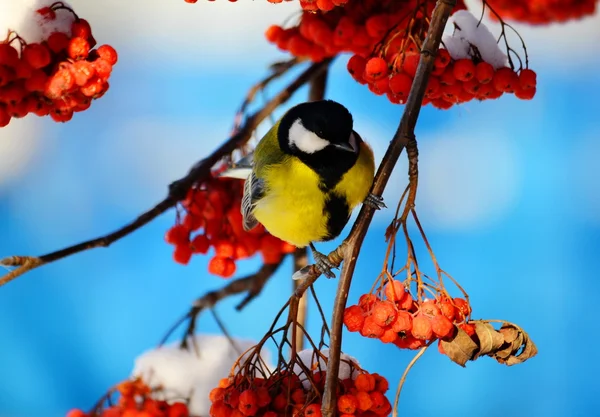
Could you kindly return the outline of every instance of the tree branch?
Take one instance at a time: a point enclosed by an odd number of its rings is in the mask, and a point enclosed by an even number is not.
[[[184,199],[189,189],[195,184],[208,178],[212,167],[222,158],[247,142],[258,125],[266,118],[279,106],[287,101],[298,89],[327,68],[333,59],[329,59],[310,66],[273,98],[261,109],[249,117],[241,128],[231,137],[210,155],[193,166],[186,176],[170,184],[167,197],[156,205],[125,226],[107,235],[93,239],[53,252],[38,257],[26,256],[13,256],[0,260],[0,266],[18,267],[0,278],[0,286],[6,284],[24,273],[43,265],[89,249],[100,247],[106,247],[142,227]]]
[[[439,48],[444,28],[457,0],[438,0],[436,4],[426,38],[421,49],[421,57],[405,108],[397,130],[378,169],[373,185],[372,192],[376,195],[382,194],[397,161],[403,149],[411,142],[416,141],[414,131],[420,111],[421,105],[432,68],[436,52]],[[374,213],[374,209],[364,204],[352,229],[349,236],[341,246],[344,261],[335,298],[331,329],[330,348],[325,387],[322,403],[322,417],[333,417],[336,410],[336,391],[339,371],[342,337],[343,315],[356,263],[360,249]],[[334,253],[339,254],[339,250]]]

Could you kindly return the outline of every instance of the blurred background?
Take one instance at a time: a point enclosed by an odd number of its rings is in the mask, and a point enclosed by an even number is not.
[[[522,365],[507,368],[486,357],[461,368],[431,348],[412,370],[403,391],[401,410],[405,415],[426,416],[438,415],[536,417],[593,416],[599,412],[596,346],[600,341],[594,299],[600,288],[594,267],[600,246],[600,125],[598,121],[600,18],[596,16],[572,23],[535,28],[516,26],[528,45],[531,67],[538,73],[538,91],[534,101],[522,101],[506,95],[495,101],[472,102],[444,111],[424,107],[416,131],[420,146],[420,184],[416,207],[441,266],[455,277],[470,294],[475,318],[504,319],[524,326],[538,346],[539,355]],[[42,254],[113,231],[163,199],[168,184],[186,173],[190,166],[218,146],[229,135],[234,114],[250,86],[267,73],[267,64],[288,57],[263,40],[264,28],[299,12],[296,2],[273,5],[263,1],[224,2],[147,0],[142,2],[72,0],[75,10],[91,22],[96,40],[113,45],[120,54],[106,95],[66,125],[28,115],[0,130],[0,256]],[[0,289],[0,417],[60,417],[73,407],[90,408],[109,386],[129,376],[135,356],[153,347],[196,297],[227,282],[206,272],[208,257],[195,256],[187,267],[172,262],[172,248],[162,237],[175,220],[173,210],[107,249],[95,249],[37,269]],[[372,144],[379,161],[395,130],[404,107],[393,105],[352,80],[345,68],[348,55],[334,61],[326,95],[345,104],[354,113],[356,129]],[[233,297],[217,307],[232,335],[259,340],[290,292],[292,267],[289,261],[266,286],[264,293],[239,314],[232,308],[242,297]],[[358,358],[363,368],[387,376],[393,389],[414,353],[344,332],[344,351]],[[369,290],[384,256],[383,233],[393,214],[391,209],[377,213],[358,262],[350,303]],[[406,185],[406,163],[403,156],[384,195],[391,208]],[[326,313],[330,316],[337,280],[320,280],[316,287]],[[238,263],[238,278],[259,268],[258,258]],[[199,321],[201,332],[219,333],[218,327],[208,314]],[[307,89],[302,89],[276,115],[307,97]],[[318,332],[316,309],[309,310],[309,328]],[[274,94],[287,79],[267,89]],[[327,252],[335,242],[320,247]]]

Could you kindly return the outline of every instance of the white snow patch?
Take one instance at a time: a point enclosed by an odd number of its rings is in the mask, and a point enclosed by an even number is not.
[[[451,16],[446,27],[446,32],[451,31],[443,37],[443,41],[446,48],[453,59],[463,59],[475,56],[475,50],[471,46],[475,47],[483,60],[491,64],[496,69],[507,66],[507,56],[499,47],[494,36],[482,21],[481,24],[477,18],[467,10],[459,10]]]
[[[42,8],[54,4],[54,0],[0,0],[0,33],[6,34],[8,30],[12,30],[16,32],[28,43],[40,42],[46,39],[52,33],[58,31],[69,34],[71,33],[71,25],[75,19],[74,15],[70,11],[63,9],[56,10],[56,19],[47,19],[36,11]],[[67,2],[61,1],[65,6],[71,7]]]
[[[153,349],[145,352],[136,358],[132,377],[140,376],[144,382],[153,388],[159,386],[163,388],[164,394],[155,393],[155,398],[160,400],[177,401],[190,397],[189,409],[190,415],[201,416],[208,416],[210,407],[209,393],[213,388],[217,387],[220,379],[228,377],[232,366],[239,356],[238,352],[224,335],[195,335],[195,340],[199,353],[198,357],[192,347],[188,350],[180,349],[178,343]],[[234,339],[240,352],[245,352],[257,343],[250,340]],[[268,365],[271,359],[267,351],[262,351],[261,356]]]
[[[298,358],[303,365],[314,373],[327,370],[327,364],[324,358],[312,349],[306,349],[297,353]],[[359,371],[355,368],[360,366],[360,365],[357,359],[349,355],[342,353],[340,367],[338,374],[339,379],[344,380],[350,378],[354,379],[359,375]],[[311,385],[310,381],[305,377],[305,373],[301,366],[295,363],[293,372],[300,376],[304,389],[310,389]],[[324,349],[319,352],[327,359],[329,355],[329,349]],[[352,367],[350,363],[356,364],[356,367]]]

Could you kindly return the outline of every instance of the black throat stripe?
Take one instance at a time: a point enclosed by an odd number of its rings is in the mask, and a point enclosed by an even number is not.
[[[350,217],[350,213],[346,198],[330,191],[326,197],[323,214],[327,216],[327,236],[321,240],[324,241],[328,241],[333,239],[340,235],[342,231],[348,222]]]

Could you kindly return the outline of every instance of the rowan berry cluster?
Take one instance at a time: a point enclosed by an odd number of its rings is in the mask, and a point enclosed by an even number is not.
[[[303,383],[298,375],[284,372],[275,372],[266,379],[239,375],[221,380],[218,387],[212,390],[209,397],[211,402],[210,417],[275,417],[287,415],[301,417],[321,417],[321,398],[324,391],[326,371],[313,372],[311,383]],[[388,381],[383,377],[375,373],[371,374],[363,371],[354,377],[339,380],[337,407],[339,414],[345,417],[365,417],[388,416],[393,409],[385,394],[389,387]]]
[[[37,11],[46,21],[56,19],[57,10],[71,12],[75,16],[71,26],[67,32],[53,32],[44,41],[37,43],[28,43],[15,32],[11,31],[5,41],[0,43],[0,128],[8,125],[11,119],[23,117],[30,113],[40,116],[50,115],[55,122],[65,122],[70,120],[75,112],[83,111],[89,108],[93,99],[100,98],[109,88],[108,79],[117,60],[117,54],[113,47],[106,44],[92,50],[96,44],[89,23],[84,19],[78,18],[73,10],[61,3],[56,3],[52,6],[42,8]]]
[[[189,411],[185,402],[171,402],[154,400],[151,395],[151,389],[140,379],[136,379],[123,382],[116,386],[116,390],[119,395],[117,404],[98,408],[89,412],[85,412],[79,409],[72,409],[66,415],[66,417],[189,417]]]
[[[287,51],[295,56],[309,59],[316,62],[346,52],[357,54],[366,59],[376,50],[376,46],[386,39],[394,39],[394,46],[404,46],[410,36],[423,36],[427,28],[424,16],[430,16],[434,6],[432,2],[409,1],[399,2],[388,0],[352,0],[344,7],[340,7],[326,13],[316,13],[304,12],[298,25],[286,29],[276,25],[269,27],[265,33],[266,39],[282,50]],[[459,0],[456,9],[464,9],[464,4]],[[410,25],[411,31],[407,31]]]
[[[166,232],[165,240],[175,246],[173,257],[176,262],[184,265],[188,264],[193,254],[206,254],[210,248],[214,248],[214,255],[209,262],[208,269],[210,273],[226,278],[230,277],[236,272],[236,261],[248,258],[260,251],[265,264],[278,263],[285,254],[294,252],[295,247],[271,235],[260,225],[249,231],[245,231],[242,224],[241,203],[243,192],[243,180],[215,177],[199,186],[191,188],[182,204],[186,215]]]
[[[344,323],[349,332],[359,332],[363,336],[369,338],[376,338],[385,343],[392,343],[403,349],[419,349],[434,339],[447,340],[454,336],[457,326],[469,326],[466,322],[472,310],[466,299],[441,296],[435,299],[419,301],[413,297],[402,282],[397,280],[391,280],[385,286],[381,297],[374,294],[365,294],[360,297],[358,304],[347,307],[344,313]]]
[[[580,19],[586,16],[590,16],[595,14],[597,5],[597,0],[560,0],[556,1],[540,0],[485,0],[493,9],[497,13],[504,19],[517,21],[535,25],[549,24],[555,22],[563,22],[576,19]],[[498,19],[496,14],[490,12],[490,17]]]

